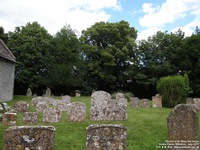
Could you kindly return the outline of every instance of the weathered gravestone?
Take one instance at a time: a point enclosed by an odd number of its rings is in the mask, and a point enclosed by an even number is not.
[[[81,91],[79,90],[75,90],[75,97],[80,97],[81,95]]]
[[[126,98],[125,98],[123,93],[117,93],[116,96],[116,102],[119,103],[123,104],[123,105],[127,106],[127,102],[128,103]]]
[[[42,112],[46,110],[48,107],[49,109],[49,103],[46,101],[40,101],[42,102],[38,102],[35,107],[37,112]]]
[[[86,150],[126,150],[126,141],[127,135],[126,130],[128,130],[124,126],[120,124],[116,125],[108,124],[103,124],[99,125],[90,125],[90,126],[86,128]]]
[[[158,95],[154,96],[152,96],[152,107],[155,108],[162,108],[162,97]]]
[[[38,103],[45,103],[49,105],[49,104],[53,104],[55,102],[53,101],[57,101],[53,98],[49,97],[43,97],[40,96],[32,98],[32,102],[31,100],[32,105],[36,107]]]
[[[123,99],[125,98],[123,93],[116,93],[116,100]]]
[[[62,95],[62,101],[64,101],[70,103],[71,99],[72,98],[68,95],[64,95],[63,97]]]
[[[17,119],[17,115],[18,114],[14,113],[7,112],[3,114],[2,124],[3,123],[5,125],[16,125]]]
[[[28,88],[27,91],[26,96],[28,97],[32,97],[32,92],[30,88]]]
[[[68,121],[85,121],[86,115],[86,105],[84,103],[78,102],[74,102],[70,104],[69,103],[68,117]]]
[[[195,110],[192,106],[184,104],[180,104],[176,106],[175,106],[171,113],[169,115],[167,119],[168,133],[168,141],[170,141],[170,149],[184,149],[186,145],[187,147],[188,145],[188,149],[198,149],[197,147],[199,146],[198,131],[198,118]]]
[[[95,121],[106,120],[126,120],[127,118],[127,106],[121,103],[119,103],[115,100],[112,100],[110,94],[104,91],[97,91],[93,93],[92,92],[91,100],[90,117],[91,120],[97,120]]]
[[[58,100],[56,101],[58,102],[53,104],[56,108],[60,110],[60,111],[67,112],[69,111],[70,103],[66,101]]]
[[[186,104],[194,104],[194,99],[190,97],[189,96],[186,100]]]
[[[200,98],[193,98],[194,103],[198,108],[199,112],[200,110]]]
[[[28,111],[29,103],[24,101],[18,101],[20,102],[16,102],[14,105],[13,109],[17,111],[18,112],[27,112]]]
[[[141,107],[146,107],[144,108],[150,107],[150,104],[148,99],[142,99],[141,102]]]
[[[47,108],[47,109],[43,111],[43,122],[52,122],[50,123],[55,122],[60,122],[62,117],[62,111],[59,110],[55,108]]]
[[[130,98],[130,107],[135,107],[136,108],[140,107],[140,101],[138,97],[132,97],[134,98]]]
[[[6,131],[5,136],[4,134],[3,150],[54,150],[54,146],[55,128],[52,126],[22,126],[16,127],[18,126],[12,126],[14,127],[9,127]]]
[[[36,112],[27,112],[23,113],[23,123],[26,124],[34,124],[38,123],[38,113]]]
[[[45,97],[51,97],[51,89],[49,88],[46,89]]]

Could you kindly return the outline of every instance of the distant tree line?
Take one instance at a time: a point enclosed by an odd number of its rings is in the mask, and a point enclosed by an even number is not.
[[[130,27],[129,23],[125,21],[121,21],[116,23],[102,22],[96,23],[89,28],[83,31],[80,37],[75,36],[76,31],[69,26],[65,26],[54,35],[49,34],[48,31],[37,22],[28,23],[24,26],[16,27],[14,32],[5,33],[3,27],[0,27],[0,37],[16,57],[15,84],[15,94],[25,94],[28,87],[30,87],[34,93],[41,94],[43,89],[50,88],[55,95],[65,94],[69,94],[76,90],[81,90],[83,94],[90,95],[92,90],[104,90],[110,92],[115,92],[119,90],[128,92],[132,92],[136,96],[141,97],[150,97],[157,93],[156,88],[157,81],[162,77],[172,75],[182,75],[187,74],[189,78],[189,83],[193,91],[192,96],[200,97],[200,36],[198,27],[190,37],[185,37],[184,33],[180,30],[174,33],[164,32],[159,31],[154,35],[150,36],[147,40],[136,41],[137,35],[137,31],[134,27]]]

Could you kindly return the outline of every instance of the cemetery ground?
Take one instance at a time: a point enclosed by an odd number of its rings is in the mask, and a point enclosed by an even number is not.
[[[62,112],[62,121],[58,123],[46,123],[42,122],[42,113],[39,113],[39,120],[37,124],[27,125],[30,126],[38,126],[42,125],[49,126],[51,125],[55,127],[56,131],[55,133],[54,148],[56,150],[86,150],[86,127],[87,127],[93,124],[120,124],[124,125],[127,129],[127,140],[126,144],[127,146],[127,150],[154,150],[158,146],[164,144],[167,139],[167,118],[172,110],[171,108],[131,108],[129,102],[127,112],[129,118],[125,121],[90,121],[90,96],[87,97],[71,97],[71,102],[80,102],[85,103],[87,107],[87,111],[86,120],[83,122],[71,122],[67,121],[67,116],[66,112]],[[36,112],[35,108],[31,105],[31,97],[21,96],[14,96],[14,100],[7,102],[9,106],[13,107],[14,104],[18,101],[25,101],[29,103],[29,107],[28,112]],[[0,124],[0,150],[3,146],[3,140],[4,134],[6,130],[9,126]],[[17,122],[16,126],[28,126],[23,124],[23,114],[18,112],[17,115]],[[56,99],[61,99],[61,97],[56,97]],[[200,113],[198,113],[198,117],[200,117]],[[198,121],[200,124],[200,119]]]

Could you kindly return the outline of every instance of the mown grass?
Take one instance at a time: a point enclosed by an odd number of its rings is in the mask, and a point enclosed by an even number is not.
[[[172,109],[166,108],[132,108],[128,105],[128,117],[127,121],[90,121],[90,97],[72,97],[71,100],[72,102],[76,102],[76,101],[85,103],[87,107],[87,114],[85,122],[67,122],[67,114],[63,112],[62,121],[59,123],[42,123],[42,114],[39,114],[39,121],[36,125],[53,125],[56,129],[55,139],[54,146],[55,150],[85,150],[86,140],[86,127],[92,124],[123,124],[127,129],[127,150],[155,150],[159,143],[164,143],[167,138],[167,118]],[[14,100],[7,103],[12,106],[18,101],[24,101],[29,102],[29,111],[35,111],[35,108],[31,104],[31,98],[24,96],[14,96]],[[0,124],[0,146],[3,147],[3,138],[5,131],[9,126],[7,126]],[[22,113],[18,113],[17,126],[23,126],[22,117]],[[56,97],[56,99],[61,99],[60,97]],[[200,116],[200,114],[197,115]]]

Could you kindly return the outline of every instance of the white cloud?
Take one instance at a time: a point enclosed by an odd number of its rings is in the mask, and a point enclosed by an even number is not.
[[[46,28],[51,34],[54,34],[62,28],[66,23],[71,25],[72,28],[78,30],[80,33],[84,29],[89,27],[96,22],[103,21],[107,21],[111,16],[104,11],[105,8],[109,8],[117,11],[121,9],[121,7],[118,0],[58,0],[60,1],[54,0],[0,0],[0,26],[3,26],[6,31],[14,31],[14,28],[18,26],[24,26],[26,23],[36,21]]]
[[[185,31],[185,35],[190,35],[194,32],[194,28],[198,25],[199,25],[200,13],[200,0],[166,0],[165,2],[160,5],[154,5],[150,3],[144,3],[142,8],[142,12],[145,14],[139,20],[140,25],[147,28],[147,29],[138,34],[138,39],[141,38],[147,39],[148,36],[151,36],[150,32],[157,28],[161,30],[164,30],[166,25],[171,23],[171,24],[180,19],[185,17],[191,15],[195,18],[194,20],[181,27],[177,27],[171,31],[178,31],[176,30],[181,29],[184,33]],[[169,30],[167,29],[165,29],[165,30]]]
[[[138,34],[137,40],[147,40],[148,37],[153,35],[156,34],[157,31],[161,31],[163,30],[156,27],[150,27],[148,28],[145,30],[144,30]]]

